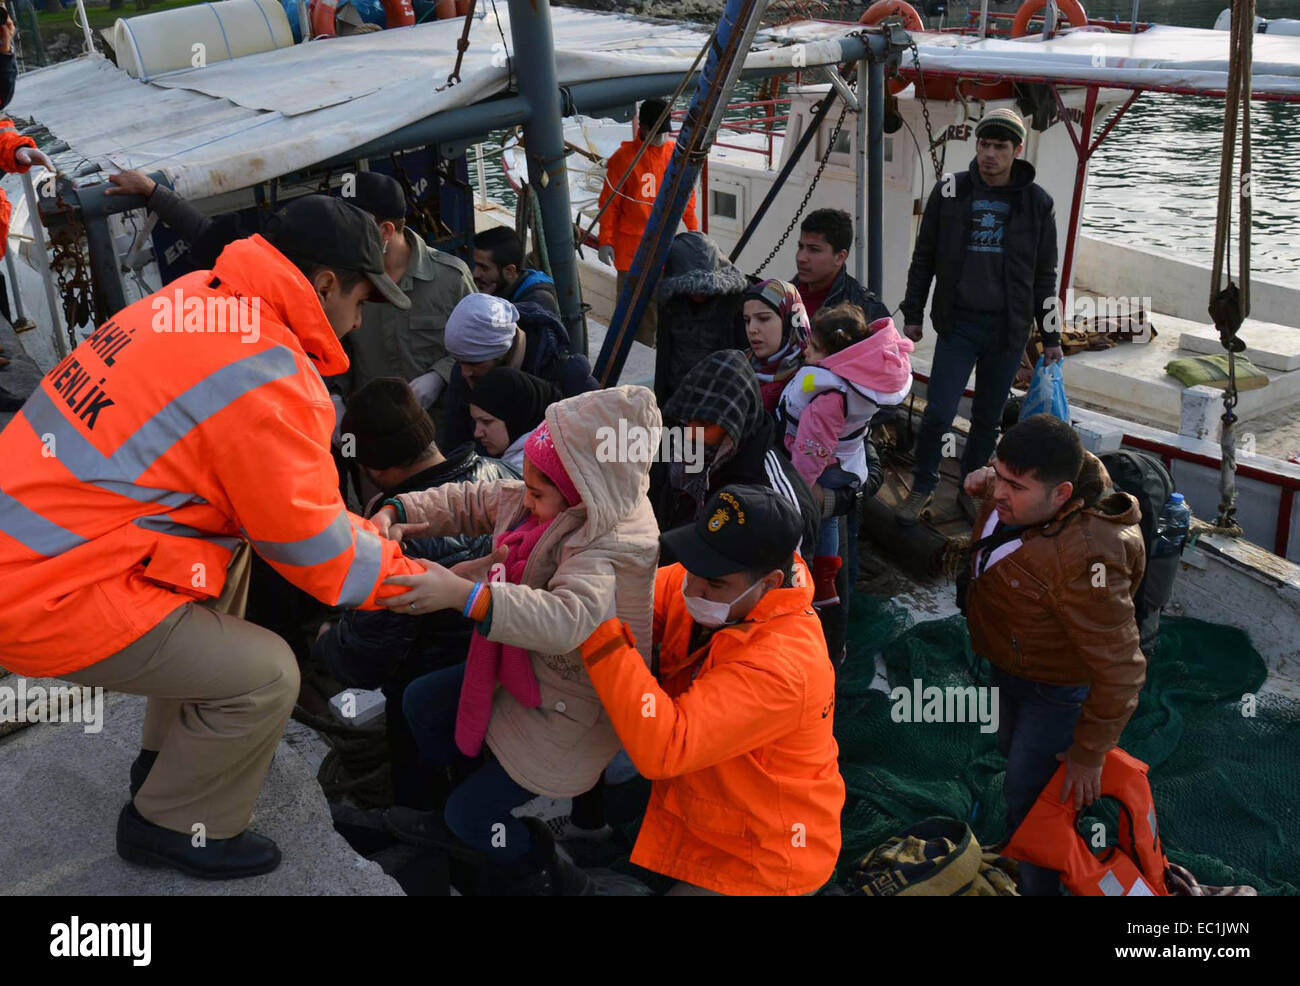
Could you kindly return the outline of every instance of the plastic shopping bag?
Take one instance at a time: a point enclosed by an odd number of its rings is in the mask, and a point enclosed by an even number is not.
[[[1044,358],[1040,357],[1036,364],[1032,381],[1021,406],[1020,419],[1023,420],[1033,415],[1045,413],[1053,415],[1068,423],[1070,422],[1070,411],[1067,398],[1061,360],[1056,361],[1046,366]]]

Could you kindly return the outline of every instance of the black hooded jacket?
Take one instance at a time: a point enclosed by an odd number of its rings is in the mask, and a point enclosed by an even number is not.
[[[670,247],[662,278],[656,290],[658,313],[654,390],[661,407],[695,364],[708,354],[723,349],[743,350],[748,346],[741,317],[744,293],[749,279],[722,255],[715,244],[701,233],[691,231],[677,235]],[[707,297],[702,303],[692,300],[691,295]]]

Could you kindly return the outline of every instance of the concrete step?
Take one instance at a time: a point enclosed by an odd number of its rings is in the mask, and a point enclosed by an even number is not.
[[[251,828],[277,841],[284,860],[274,873],[243,880],[208,882],[172,871],[144,868],[125,863],[115,853],[116,818],[128,795],[128,767],[137,755],[145,699],[105,692],[101,732],[87,732],[83,723],[37,724],[17,731],[0,744],[0,790],[7,792],[0,809],[0,893],[7,895],[174,895],[265,896],[402,895],[401,887],[375,864],[362,858],[336,833],[308,751],[286,740],[277,750],[255,808]],[[0,679],[0,687],[16,687],[15,677]]]

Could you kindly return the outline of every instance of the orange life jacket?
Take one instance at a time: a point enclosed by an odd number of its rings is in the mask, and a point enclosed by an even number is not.
[[[1114,798],[1121,804],[1117,844],[1102,856],[1095,855],[1077,828],[1073,798],[1063,803],[1059,800],[1066,767],[1063,763],[1041,794],[1003,852],[1006,856],[1058,871],[1069,892],[1076,896],[1168,896],[1165,875],[1168,864],[1158,834],[1154,802],[1147,778],[1148,765],[1115,747],[1108,752],[1102,768],[1101,796]]]
[[[211,271],[194,272],[120,311],[50,371],[0,437],[0,666],[26,675],[55,676],[91,665],[140,638],[178,606],[220,595],[233,550],[243,538],[291,583],[330,605],[376,609],[376,599],[405,591],[383,579],[423,571],[367,521],[346,511],[330,449],[335,413],[321,376],[346,371],[348,360],[308,280],[260,235],[228,245]]]
[[[18,135],[12,121],[7,118],[0,118],[0,170],[10,173],[24,173],[29,170],[29,166],[19,164],[15,159],[15,153],[18,148],[26,146],[35,148],[37,144],[31,137]],[[4,192],[0,189],[0,258],[4,255],[7,245],[8,230],[12,212],[12,206]]]

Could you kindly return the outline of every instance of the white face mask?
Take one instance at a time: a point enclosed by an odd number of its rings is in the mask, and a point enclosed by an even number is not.
[[[685,578],[681,584],[681,592],[688,612],[695,622],[706,628],[715,628],[723,626],[729,622],[731,610],[737,603],[755,589],[763,584],[762,580],[756,582],[729,603],[711,601],[699,596],[688,596],[685,592]]]

